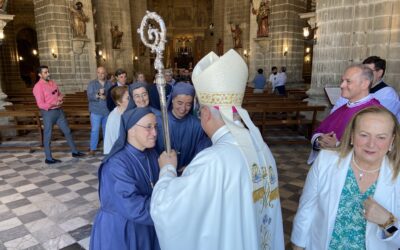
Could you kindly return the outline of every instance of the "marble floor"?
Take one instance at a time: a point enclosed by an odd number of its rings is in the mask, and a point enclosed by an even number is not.
[[[59,151],[54,153],[54,157],[62,160],[63,162],[54,166],[49,166],[43,163],[43,152],[33,152],[22,151],[18,152],[0,152],[0,249],[88,249],[92,221],[98,206],[97,181],[97,170],[101,159],[101,155],[78,159],[72,158],[69,153]],[[288,239],[291,229],[291,225],[308,168],[305,163],[309,150],[308,145],[272,145],[271,149],[276,159],[279,170],[280,191],[284,223],[285,239],[288,247]]]

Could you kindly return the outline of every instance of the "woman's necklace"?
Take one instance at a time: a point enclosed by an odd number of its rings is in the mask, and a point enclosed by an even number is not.
[[[377,169],[369,170],[363,169],[360,167],[359,166],[355,160],[355,158],[353,154],[352,161],[354,166],[359,170],[358,179],[360,181],[362,181],[362,177],[363,178],[365,174],[370,174],[378,172],[380,169],[380,167],[376,168]]]
[[[147,173],[144,167],[137,157],[132,153],[131,154],[136,160],[139,164],[145,175],[152,189],[154,188],[153,176],[152,176],[149,160],[147,156],[145,156],[147,161],[147,165],[148,167],[149,173]]]

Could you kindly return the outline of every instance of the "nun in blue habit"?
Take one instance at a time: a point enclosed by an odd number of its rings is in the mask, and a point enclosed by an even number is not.
[[[129,91],[130,101],[129,99],[130,104],[127,109],[132,109],[138,107],[149,107],[153,113],[157,116],[161,116],[161,112],[160,110],[155,108],[151,105],[151,101],[149,93],[149,86],[144,83],[138,82],[129,85]],[[141,94],[138,99],[135,99],[133,92],[134,92],[136,91]]]
[[[155,146],[157,133],[156,129],[157,125],[155,116],[149,107],[125,111],[122,117],[119,136],[110,153],[103,161],[98,171],[100,207],[94,221],[90,242],[90,249],[94,250],[103,249],[116,249],[121,250],[128,249],[147,250],[160,249],[154,226],[150,214],[150,202],[153,188],[158,178],[159,171],[158,162],[158,153],[152,148]]]
[[[212,145],[211,141],[205,133],[201,126],[200,120],[192,114],[193,104],[195,93],[194,87],[191,84],[182,82],[177,82],[173,88],[170,98],[168,108],[168,118],[171,144],[171,148],[177,152],[177,161],[178,159],[177,169],[178,175],[181,175],[184,169],[196,155],[198,152]],[[165,150],[162,126],[158,126],[158,136],[156,149],[160,155]],[[157,117],[158,121],[158,124],[162,124],[161,117]]]

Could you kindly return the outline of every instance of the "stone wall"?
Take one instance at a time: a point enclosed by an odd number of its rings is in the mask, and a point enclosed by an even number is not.
[[[379,56],[387,60],[387,67],[385,77],[386,82],[390,84],[398,90],[400,90],[400,1],[396,0],[359,0],[355,1],[327,0],[319,0],[317,3],[316,13],[317,23],[317,43],[314,47],[313,67],[311,89],[309,92],[311,102],[320,104],[323,103],[328,104],[323,89],[326,86],[339,86],[341,77],[346,67],[354,63],[360,63],[367,57],[373,55]]]
[[[131,29],[132,34],[133,56],[133,67],[135,73],[139,73],[145,72],[147,81],[149,82],[153,76],[148,73],[152,72],[152,68],[150,64],[150,57],[148,49],[143,51],[144,48],[141,41],[140,36],[137,32],[137,30],[140,26],[142,20],[146,13],[148,9],[146,0],[137,0],[130,3],[132,4],[131,8],[132,30]],[[137,59],[136,61],[135,56]]]
[[[91,0],[82,1],[85,14],[89,17],[89,22],[86,23],[86,32],[87,38],[74,38],[72,33],[69,9],[74,2],[57,0],[34,0],[34,11],[40,59],[40,64],[48,65],[51,76],[59,85],[63,93],[70,93],[84,90],[87,86],[88,81],[95,77],[96,64],[95,59],[94,35]]]
[[[131,5],[129,0],[112,1],[96,0],[93,3],[96,9],[95,19],[96,27],[96,41],[98,45],[98,49],[102,50],[105,60],[98,61],[100,65],[104,65],[109,73],[114,73],[116,69],[121,68],[125,69],[128,74],[128,79],[132,80],[133,76],[133,58],[132,35],[132,30],[133,28],[131,22]],[[111,31],[112,25],[119,25],[119,31],[124,32],[122,39],[120,49],[112,49],[112,42]]]
[[[304,21],[300,19],[298,14],[306,11],[306,2],[299,0],[277,1],[273,0],[269,2],[270,6],[269,25],[269,36],[265,38],[257,38],[257,24],[255,15],[251,15],[250,20],[250,41],[251,45],[250,52],[250,81],[258,68],[264,68],[265,75],[269,75],[272,65],[277,67],[286,66],[287,69],[288,81],[287,87],[290,88],[291,83],[298,83],[303,81],[302,76],[304,48],[304,39],[302,35],[302,29],[305,25]],[[260,1],[254,1],[254,6],[257,10]],[[287,48],[287,54],[283,54]]]
[[[245,0],[235,0],[231,1],[217,0],[214,3],[214,9],[213,20],[215,24],[214,41],[215,45],[219,38],[223,38],[224,44],[224,53],[233,47],[233,42],[230,23],[235,24],[239,24],[242,31],[242,40],[243,48],[237,50],[242,56],[245,49],[249,54],[248,58],[243,57],[249,66],[249,81],[252,80],[258,68],[263,68],[266,76],[268,75],[272,66],[287,66],[288,83],[293,82],[303,82],[302,76],[304,47],[304,40],[302,36],[302,29],[305,25],[305,21],[300,19],[298,14],[306,11],[306,1],[296,0],[281,1],[277,0],[269,1],[270,8],[269,23],[269,37],[257,38],[257,27],[256,16],[251,13],[251,6],[249,1]],[[255,10],[259,8],[260,0],[253,0]],[[284,49],[287,48],[288,52],[284,57]],[[212,50],[217,51],[214,45]]]

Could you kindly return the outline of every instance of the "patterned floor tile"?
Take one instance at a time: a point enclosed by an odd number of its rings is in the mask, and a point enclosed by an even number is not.
[[[12,153],[6,152],[0,153],[0,250],[8,248],[27,249],[63,249],[67,250],[80,249],[88,249],[91,224],[98,208],[98,185],[97,172],[102,156],[86,157],[79,159],[71,158],[70,153],[58,151],[54,153],[54,157],[63,160],[62,164],[48,165],[44,164],[43,152],[37,151],[33,153],[24,152]],[[300,193],[309,167],[305,164],[309,151],[308,145],[272,145],[271,148],[278,166],[280,190],[285,236],[287,247],[290,234],[293,217],[296,210]]]
[[[29,234],[19,238],[3,243],[5,244],[3,245],[9,249],[30,249],[40,243],[31,235]]]

